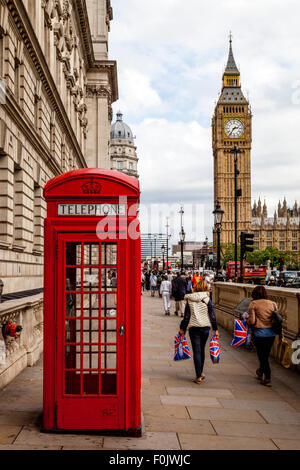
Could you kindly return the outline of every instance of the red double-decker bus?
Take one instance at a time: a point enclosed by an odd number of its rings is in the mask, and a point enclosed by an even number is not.
[[[265,281],[266,275],[267,275],[266,266],[261,266],[257,267],[248,263],[249,262],[243,262],[243,272],[244,282],[247,283],[254,281],[259,281],[262,285]],[[235,279],[235,261],[230,261],[227,263],[226,276],[227,279]],[[240,277],[240,261],[237,264],[237,276]]]

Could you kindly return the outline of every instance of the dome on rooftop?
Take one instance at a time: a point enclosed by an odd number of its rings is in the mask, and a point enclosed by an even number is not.
[[[115,123],[112,124],[111,129],[111,139],[124,139],[133,141],[134,139],[132,132],[130,128],[123,120],[123,114],[119,111],[117,114],[117,118]]]

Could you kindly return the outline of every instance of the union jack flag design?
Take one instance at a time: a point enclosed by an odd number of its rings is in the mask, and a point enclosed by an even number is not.
[[[246,322],[241,320],[235,320],[234,329],[234,336],[232,342],[232,346],[236,348],[245,344],[247,340],[247,338],[249,334],[249,330]]]
[[[220,357],[220,350],[219,343],[215,335],[211,338],[210,345],[210,349],[209,347],[210,352],[210,356],[213,363],[215,364],[219,363]]]
[[[178,334],[174,337],[174,344],[175,348],[174,357],[174,361],[183,360],[191,358],[191,354],[189,350],[187,341],[185,337]]]

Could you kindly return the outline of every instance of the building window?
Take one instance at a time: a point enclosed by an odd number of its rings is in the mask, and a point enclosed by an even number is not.
[[[14,185],[13,208],[13,244],[16,244],[17,241],[20,242],[19,227],[20,215],[20,211],[19,206],[20,208],[19,197],[21,191],[22,177],[22,175],[21,168],[19,167],[15,164],[14,171]]]
[[[37,256],[43,251],[43,227],[42,204],[42,188],[35,181],[34,186],[34,202],[33,225],[33,250]]]
[[[267,247],[271,247],[272,246],[272,242],[268,241],[267,243]]]
[[[267,231],[267,238],[272,238],[272,231]]]
[[[279,244],[279,249],[282,250],[280,251],[285,250],[285,242],[282,242],[282,240]]]
[[[16,57],[15,61],[14,80],[14,95],[17,102],[19,102],[19,96],[20,78],[20,64],[18,59]]]
[[[294,251],[298,251],[298,243],[294,241],[292,243],[292,250]]]
[[[117,164],[117,168],[118,170],[122,170],[123,168],[123,162],[122,161],[118,161]]]
[[[280,233],[280,238],[284,238],[285,236],[285,234],[282,230]]]
[[[295,231],[292,232],[292,237],[295,238],[297,238],[297,232]]]
[[[5,78],[3,77],[4,73],[3,74],[4,67],[4,45],[3,36],[0,35],[0,78]]]
[[[259,231],[254,231],[254,237],[257,238],[259,237]]]
[[[133,163],[131,162],[129,162],[129,170],[133,170]]]

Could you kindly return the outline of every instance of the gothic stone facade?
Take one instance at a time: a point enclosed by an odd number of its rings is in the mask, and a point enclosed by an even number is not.
[[[262,207],[260,198],[257,205],[255,201],[252,211],[252,230],[254,234],[254,238],[257,249],[262,250],[270,246],[273,246],[282,251],[289,250],[297,253],[298,263],[300,263],[300,210],[296,201],[292,209],[288,208],[286,199],[284,199],[283,204],[279,203],[273,217],[268,217],[266,202]]]
[[[238,200],[238,231],[254,232],[257,249],[263,249],[270,245],[282,250],[294,250],[300,263],[300,225],[299,210],[296,204],[293,209],[288,209],[285,200],[282,207],[279,203],[277,214],[272,218],[267,218],[267,206],[261,207],[261,202],[251,208],[251,156],[252,134],[252,115],[250,106],[242,91],[240,81],[240,73],[235,62],[232,49],[232,39],[230,43],[228,61],[223,76],[222,90],[215,108],[212,124],[212,140],[214,164],[214,208],[219,201],[224,213],[221,237],[221,243],[234,243],[234,158],[231,151],[236,144],[242,152],[238,156],[238,187],[242,193]],[[216,246],[216,237],[214,237],[214,246]]]
[[[0,277],[4,282],[4,294],[40,288],[43,284],[43,221],[46,214],[45,202],[42,196],[43,187],[48,180],[64,172],[88,166],[110,168],[109,147],[109,137],[112,114],[111,105],[118,97],[116,62],[107,60],[109,24],[113,14],[109,0],[0,0],[0,77],[6,88],[5,101],[0,107],[0,250],[1,271]]]

